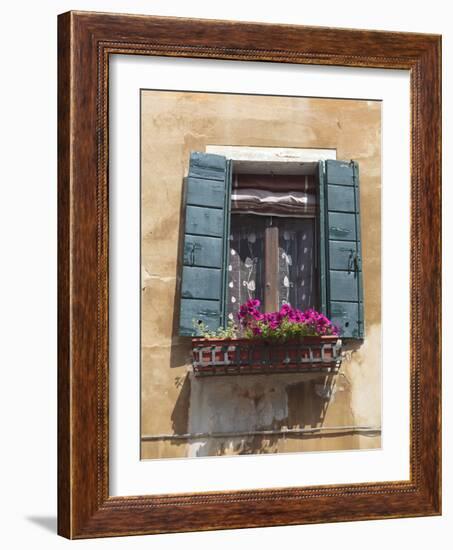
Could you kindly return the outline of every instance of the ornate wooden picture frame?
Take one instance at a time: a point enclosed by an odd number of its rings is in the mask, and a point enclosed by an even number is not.
[[[69,538],[82,538],[388,518],[439,515],[441,511],[441,129],[441,38],[436,35],[325,28],[80,12],[71,12],[59,15],[58,138],[58,252],[59,256],[58,433],[58,533]],[[339,485],[117,497],[109,495],[109,275],[109,215],[108,142],[109,58],[110,54],[222,59],[230,60],[410,70],[411,121],[410,274],[410,480]]]

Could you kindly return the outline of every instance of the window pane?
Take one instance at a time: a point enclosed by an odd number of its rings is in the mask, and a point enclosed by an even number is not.
[[[230,253],[228,271],[228,305],[227,309],[229,319],[237,320],[236,314],[241,304],[250,299],[258,298],[263,303],[264,257],[264,236],[265,218],[258,216],[233,214],[231,218],[230,241]]]
[[[315,267],[316,256],[315,237],[315,220],[311,218],[301,218],[297,219],[273,217],[272,224],[279,227],[279,307],[286,303],[303,310],[312,307],[317,308],[317,286]]]

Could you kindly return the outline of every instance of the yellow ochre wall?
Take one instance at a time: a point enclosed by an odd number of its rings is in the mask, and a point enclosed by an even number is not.
[[[380,428],[381,420],[381,105],[378,101],[154,91],[142,91],[142,237],[142,291],[141,436],[328,426],[367,426]],[[355,159],[359,163],[365,319],[366,337],[363,344],[347,351],[339,374],[326,380],[324,375],[294,374],[219,377],[214,379],[194,379],[190,372],[190,339],[178,336],[180,256],[181,244],[181,197],[190,151],[205,151],[209,145],[335,149],[339,160]],[[259,435],[222,438],[142,441],[141,452],[142,459],[251,453],[380,448],[381,437],[378,431],[364,434],[335,432],[306,436]]]

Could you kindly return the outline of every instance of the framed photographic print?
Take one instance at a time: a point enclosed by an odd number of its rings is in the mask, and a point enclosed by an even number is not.
[[[432,515],[440,513],[440,37],[431,35],[77,12],[59,16],[59,534],[76,538]]]

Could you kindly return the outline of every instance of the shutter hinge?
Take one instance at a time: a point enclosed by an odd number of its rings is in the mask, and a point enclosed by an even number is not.
[[[356,165],[353,159],[350,160],[350,164],[352,167],[352,175],[354,186],[355,187],[357,186]]]

